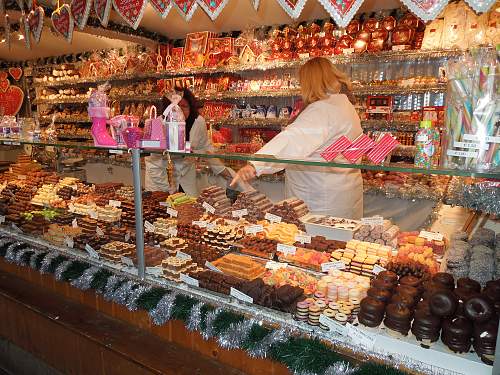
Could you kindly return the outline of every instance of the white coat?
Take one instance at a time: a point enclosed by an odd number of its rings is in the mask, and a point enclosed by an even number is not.
[[[153,154],[145,158],[145,190],[150,191],[169,191],[169,186],[167,172],[167,158],[159,154]],[[171,157],[174,164],[174,178],[177,190],[180,184],[185,193],[192,196],[198,196],[198,191],[196,181],[196,175],[195,162],[194,158],[186,157]],[[209,139],[207,130],[205,120],[202,116],[198,116],[190,130],[189,137],[192,151],[196,153],[201,153],[212,152],[215,150]],[[220,160],[216,159],[206,159],[214,174],[218,175],[226,168]]]
[[[279,159],[295,159],[317,161],[325,161],[319,154],[343,134],[352,141],[362,134],[359,116],[345,94],[333,94],[326,99],[315,102],[306,107],[296,120],[264,146],[257,154],[271,155]],[[363,214],[363,184],[360,170],[343,168],[307,166],[261,162],[251,162],[254,166],[258,175],[274,173],[285,168],[286,198],[295,197],[302,199],[308,206],[312,213],[330,215],[338,217],[357,219],[361,218]]]

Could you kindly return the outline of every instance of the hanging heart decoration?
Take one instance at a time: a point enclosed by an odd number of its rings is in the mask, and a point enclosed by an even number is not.
[[[43,28],[44,20],[45,13],[43,7],[38,6],[29,13],[28,18],[28,22],[31,33],[32,34],[36,44],[38,44],[40,40]]]
[[[74,26],[74,22],[73,18],[71,14],[71,9],[68,4],[64,4],[53,12],[51,16],[52,24],[55,30],[63,36],[67,41],[67,42],[71,43],[73,34]]]
[[[482,13],[487,12],[496,1],[497,0],[465,0],[472,9],[477,13]]]
[[[337,25],[342,28],[346,27],[352,19],[359,9],[363,2],[363,0],[319,0],[319,1],[334,20]]]
[[[107,27],[108,22],[110,14],[111,6],[112,5],[111,0],[94,0],[94,10],[97,16],[100,21],[102,26]]]
[[[413,13],[424,21],[426,22],[435,19],[441,12],[447,4],[449,0],[401,0],[410,10]]]
[[[24,14],[23,14],[20,19],[20,26],[22,29],[25,44],[26,48],[31,49],[31,45],[30,30],[28,17]]]
[[[135,30],[139,25],[144,13],[147,4],[147,0],[113,0],[113,4],[114,8],[119,15],[125,20],[127,24]]]
[[[186,21],[189,21],[192,17],[194,13],[198,6],[196,0],[173,0],[173,2],[178,11],[183,17]]]
[[[1,73],[0,71],[0,92],[5,92],[8,88],[10,85],[8,78],[7,80],[8,76],[7,73],[2,71]]]
[[[15,86],[9,86],[6,91],[0,93],[0,110],[4,115],[15,116],[19,111],[22,105],[24,98],[24,93],[19,87]]]
[[[153,8],[154,9],[160,14],[161,18],[166,18],[170,11],[172,7],[172,3],[171,0],[149,0],[149,1]]]
[[[291,18],[295,19],[299,17],[305,5],[306,1],[307,0],[277,0],[278,2],[286,12]]]
[[[12,78],[14,78],[17,82],[22,76],[23,72],[22,68],[18,67],[10,67],[8,70],[8,72]]]
[[[213,21],[217,18],[223,9],[227,4],[229,0],[197,0],[199,4],[208,15],[211,19]]]
[[[260,4],[260,0],[251,0],[253,6],[256,11],[258,10]]]
[[[85,28],[90,12],[91,8],[92,0],[72,0],[71,5],[71,12],[75,23],[78,29],[82,30]]]

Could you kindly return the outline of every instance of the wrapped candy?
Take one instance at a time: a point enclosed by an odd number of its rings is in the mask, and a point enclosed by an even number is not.
[[[186,151],[186,126],[184,114],[178,104],[183,99],[180,95],[176,93],[172,93],[169,98],[172,103],[167,107],[163,113],[166,121],[168,136],[168,149],[171,151]]]

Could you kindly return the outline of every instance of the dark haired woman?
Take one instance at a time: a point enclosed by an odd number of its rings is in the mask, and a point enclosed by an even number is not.
[[[182,89],[182,100],[178,103],[186,120],[186,141],[190,142],[192,151],[196,153],[206,153],[213,152],[214,148],[209,139],[205,119],[199,114],[198,109],[194,95],[187,89]],[[145,158],[146,169],[145,178],[145,190],[150,191],[169,191],[169,185],[167,175],[167,161],[162,155],[154,154]],[[193,158],[183,157],[173,158],[175,168],[174,173],[175,183],[178,191],[180,185],[185,193],[192,196],[198,196],[198,191],[196,180],[196,170]],[[233,178],[230,169],[225,167],[223,163],[218,159],[206,159],[214,174],[222,177],[227,180]],[[164,97],[162,112],[171,103],[168,99]]]

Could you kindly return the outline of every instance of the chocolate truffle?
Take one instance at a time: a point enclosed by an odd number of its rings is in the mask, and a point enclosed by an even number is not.
[[[453,316],[458,306],[458,302],[457,298],[453,292],[446,290],[436,292],[430,297],[429,302],[431,312],[436,315],[442,317],[446,317]]]

